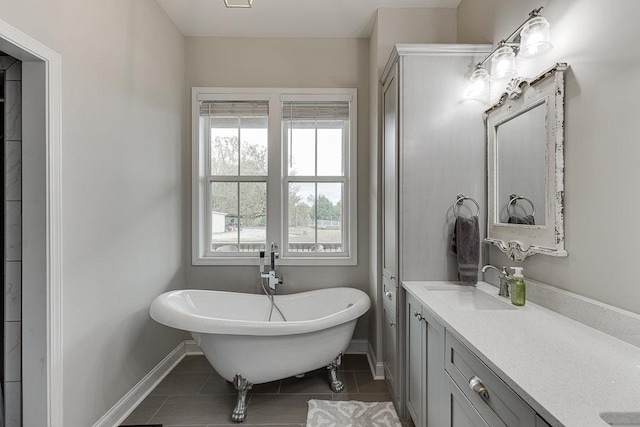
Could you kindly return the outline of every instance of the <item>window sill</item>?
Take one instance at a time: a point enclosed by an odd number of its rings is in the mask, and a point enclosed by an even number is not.
[[[353,256],[351,257],[281,257],[276,262],[277,266],[353,266],[357,265],[357,259]],[[258,255],[254,257],[194,257],[192,260],[192,265],[197,266],[257,266],[260,264]]]

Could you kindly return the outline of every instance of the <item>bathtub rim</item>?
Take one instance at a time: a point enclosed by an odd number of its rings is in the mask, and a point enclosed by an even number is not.
[[[173,328],[202,334],[270,336],[304,334],[330,328],[357,319],[366,313],[371,306],[370,298],[365,292],[357,288],[343,287],[335,287],[275,296],[276,301],[290,299],[316,293],[337,293],[342,292],[346,293],[345,302],[353,305],[325,316],[310,320],[265,322],[265,321],[228,319],[205,316],[184,310],[178,310],[169,303],[169,298],[178,294],[196,294],[200,293],[225,295],[234,294],[253,296],[258,294],[239,293],[235,292],[194,289],[185,289],[166,292],[156,297],[150,306],[150,316],[159,323]]]

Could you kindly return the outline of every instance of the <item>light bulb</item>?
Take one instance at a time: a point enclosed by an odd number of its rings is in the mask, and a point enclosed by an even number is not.
[[[550,50],[553,46],[550,40],[550,35],[549,31],[550,25],[544,17],[538,16],[530,19],[523,27],[521,34],[521,38],[519,56],[524,58],[528,58],[540,55]]]
[[[504,46],[496,50],[492,58],[491,75],[491,79],[495,80],[499,80],[511,78],[517,75],[515,60],[515,54],[510,46]]]
[[[473,99],[483,101],[489,93],[489,75],[486,69],[480,66],[479,66],[471,75],[466,94],[466,99]]]

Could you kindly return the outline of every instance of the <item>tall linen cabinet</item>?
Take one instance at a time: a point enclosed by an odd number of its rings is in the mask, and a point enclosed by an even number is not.
[[[476,200],[480,206],[480,224],[484,224],[486,201],[485,133],[483,117],[484,103],[464,100],[464,94],[475,65],[491,51],[491,45],[413,44],[398,44],[394,48],[381,77],[382,91],[382,126],[383,142],[381,166],[383,178],[382,189],[382,279],[381,299],[383,355],[386,379],[398,412],[406,416],[408,362],[407,357],[405,298],[401,285],[405,280],[457,280],[457,259],[450,254],[450,240],[455,220],[452,208],[458,194],[463,194]],[[476,206],[468,201],[460,207],[461,214],[476,215]]]

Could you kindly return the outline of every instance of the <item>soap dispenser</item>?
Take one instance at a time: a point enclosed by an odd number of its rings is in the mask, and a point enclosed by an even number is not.
[[[511,267],[514,273],[510,282],[511,301],[513,305],[520,306],[525,305],[526,297],[526,287],[522,273],[523,269],[522,267]]]

